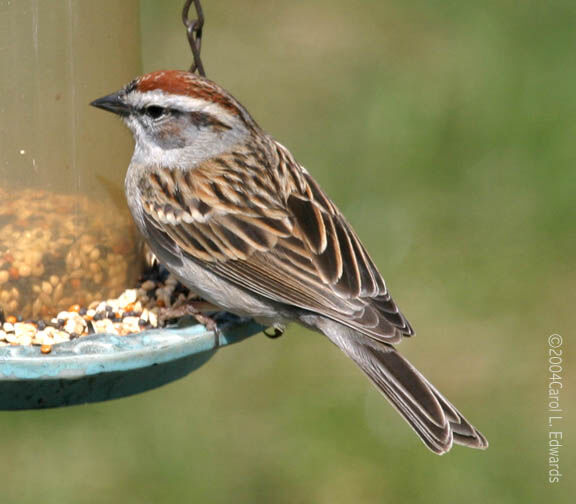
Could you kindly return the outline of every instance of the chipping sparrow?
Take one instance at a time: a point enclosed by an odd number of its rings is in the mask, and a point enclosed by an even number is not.
[[[391,298],[382,277],[347,221],[311,176],[284,147],[265,133],[239,102],[217,84],[193,74],[180,71],[159,71],[139,77],[121,90],[92,102],[94,106],[119,114],[134,134],[135,149],[126,177],[125,186],[128,203],[138,227],[157,258],[189,288],[218,307],[241,316],[250,316],[266,326],[281,327],[292,320],[324,334],[354,361],[391,402],[431,450],[439,454],[449,451],[453,442],[475,448],[487,448],[487,441],[418,371],[395,350],[394,345],[414,332]]]

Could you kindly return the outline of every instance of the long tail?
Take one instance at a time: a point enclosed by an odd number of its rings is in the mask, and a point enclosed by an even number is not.
[[[489,446],[486,438],[464,418],[462,414],[415,368],[391,346],[377,341],[338,324],[329,322],[321,325],[320,329],[356,363],[407,421],[427,446],[436,454],[443,454],[450,450],[453,443],[484,450]]]

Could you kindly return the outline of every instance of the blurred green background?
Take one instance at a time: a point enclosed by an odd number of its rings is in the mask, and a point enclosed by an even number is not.
[[[322,1],[204,1],[206,25],[203,53],[208,76],[230,90],[248,108],[259,123],[287,147],[311,171],[352,222],[383,273],[398,303],[417,331],[416,337],[403,343],[401,350],[491,440],[490,450],[479,452],[458,447],[442,458],[432,454],[353,365],[321,336],[293,326],[279,341],[259,336],[221,351],[208,365],[182,381],[142,395],[108,403],[57,410],[0,414],[1,503],[165,503],[180,502],[241,503],[523,502],[565,502],[575,493],[574,390],[576,362],[571,338],[575,325],[575,268],[576,6],[573,1],[450,0]],[[179,17],[183,0],[142,0],[143,70],[187,67],[191,59]],[[560,484],[547,483],[547,337],[554,332],[564,336],[565,363],[562,403],[565,411]]]

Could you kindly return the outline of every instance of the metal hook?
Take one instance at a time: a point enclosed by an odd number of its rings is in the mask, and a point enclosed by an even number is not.
[[[182,22],[186,28],[188,41],[192,52],[194,61],[190,68],[190,72],[198,72],[198,74],[204,77],[206,76],[203,64],[200,56],[201,46],[202,32],[204,24],[204,17],[202,8],[199,0],[186,0],[182,13]],[[190,20],[189,16],[189,12],[193,2],[197,15],[197,19]]]

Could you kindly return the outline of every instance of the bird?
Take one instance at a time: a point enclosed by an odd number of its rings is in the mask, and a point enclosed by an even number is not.
[[[193,73],[176,70],[161,70],[140,76],[118,91],[93,101],[91,105],[119,115],[134,135],[134,152],[125,177],[125,194],[134,221],[155,257],[186,286],[218,308],[280,330],[292,321],[324,335],[354,361],[435,454],[445,454],[456,444],[479,449],[488,448],[487,440],[395,347],[415,332],[394,301],[379,271],[348,221],[307,170],[299,164],[289,150],[266,133],[237,99],[215,82]]]

